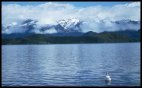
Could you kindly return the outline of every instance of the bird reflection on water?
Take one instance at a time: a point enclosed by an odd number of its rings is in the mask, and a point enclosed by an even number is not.
[[[111,85],[111,77],[107,71],[105,78],[105,84],[107,85]]]
[[[105,84],[108,86],[111,85],[111,81],[109,81],[105,80]]]

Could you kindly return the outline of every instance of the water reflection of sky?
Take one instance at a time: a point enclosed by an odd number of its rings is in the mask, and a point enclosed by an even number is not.
[[[66,85],[64,84],[73,85],[96,85],[100,86],[101,85],[139,85],[140,83],[140,47],[137,43],[131,44],[126,44],[128,43],[124,44],[81,44],[55,45],[33,45],[11,46],[3,46],[2,49],[2,80],[6,82],[11,81],[14,83],[20,82],[23,85],[31,85],[36,83],[36,85],[46,85],[55,84]],[[109,71],[113,81],[110,83],[105,83],[104,81],[105,71]]]

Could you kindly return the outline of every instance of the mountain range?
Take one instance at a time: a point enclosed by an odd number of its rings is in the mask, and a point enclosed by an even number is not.
[[[53,24],[53,23],[44,24],[40,24],[40,22],[36,20],[30,19],[23,20],[19,22],[13,22],[7,25],[2,25],[2,33],[5,34],[21,33],[25,34],[29,33],[38,34],[47,34],[64,33],[69,33],[84,32],[84,30],[87,30],[83,28],[85,26],[83,25],[88,25],[92,24],[98,26],[98,25],[92,22],[88,22],[83,20],[83,21],[79,19],[71,18],[73,19],[64,19],[56,21],[57,22]],[[103,28],[104,27],[105,29],[112,29],[110,28],[121,30],[139,30],[140,28],[140,21],[134,21],[127,19],[128,20],[123,20],[111,21],[101,20],[98,22],[96,23],[99,23],[100,27],[100,28],[100,30],[104,30],[102,29],[101,28]],[[105,28],[106,24],[107,25],[109,26],[107,27]],[[96,29],[94,27],[94,33]],[[88,29],[89,31],[89,28]]]
[[[119,30],[115,31],[106,31],[98,33],[93,31],[91,31],[83,32],[84,29],[81,27],[83,26],[85,21],[82,21],[78,19],[73,18],[71,19],[65,19],[59,20],[55,23],[57,24],[46,24],[42,25],[36,20],[31,19],[27,19],[23,21],[19,22],[14,22],[10,24],[6,25],[2,25],[2,43],[5,44],[32,44],[55,43],[94,43],[113,42],[136,42],[140,41],[140,21],[125,20],[113,21],[109,21],[109,25],[111,22],[111,26],[113,23],[113,28],[119,28]],[[101,21],[102,26],[106,25],[106,21],[101,20],[100,23]]]
[[[23,21],[18,23],[17,22],[13,22],[10,24],[9,24],[6,26],[3,25],[2,29],[2,33],[5,34],[20,33],[28,33],[43,34],[48,34],[57,33],[61,33],[76,32],[81,32],[81,30],[80,26],[82,23],[83,22],[77,19],[71,19],[63,20],[65,19],[57,21],[57,23],[55,24],[48,24],[40,25],[37,20],[29,19],[27,19]]]

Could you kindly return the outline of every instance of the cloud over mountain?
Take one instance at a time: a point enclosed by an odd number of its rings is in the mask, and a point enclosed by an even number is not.
[[[16,25],[18,25],[14,23],[22,24],[23,20],[30,19],[34,19],[38,21],[36,24],[40,25],[38,26],[43,26],[48,24],[57,25],[58,25],[58,21],[63,19],[66,20],[74,18],[78,19],[81,21],[83,21],[83,26],[82,24],[81,28],[83,32],[92,31],[98,32],[107,31],[112,31],[119,30],[119,29],[123,30],[123,28],[118,28],[118,22],[116,21],[125,20],[136,21],[140,21],[140,2],[131,2],[131,3],[115,5],[111,7],[107,6],[99,6],[81,7],[77,7],[71,4],[66,4],[54,2],[48,2],[48,3],[36,5],[24,5],[12,4],[2,5],[2,24],[6,26],[7,26],[12,23],[12,24]],[[137,29],[141,26],[139,25],[135,26],[138,27]],[[131,27],[134,27],[132,24]],[[130,27],[129,25],[128,29]],[[121,25],[124,26],[126,25]],[[18,31],[18,28],[17,29]]]

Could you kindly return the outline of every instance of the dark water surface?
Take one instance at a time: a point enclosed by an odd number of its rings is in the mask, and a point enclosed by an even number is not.
[[[68,44],[34,45],[2,45],[2,86],[140,86],[140,43],[113,43],[111,44]],[[112,79],[111,83],[106,83],[104,80],[105,75],[107,70],[112,78]]]

